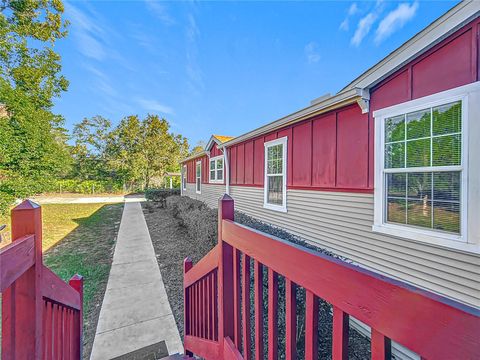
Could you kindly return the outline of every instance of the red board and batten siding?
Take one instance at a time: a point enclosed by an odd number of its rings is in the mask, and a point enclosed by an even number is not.
[[[473,21],[408,64],[372,89],[370,93],[370,106],[369,127],[370,131],[369,152],[369,186],[373,188],[374,154],[374,126],[373,111],[383,108],[429,95],[464,85],[480,80],[479,74],[480,52],[479,42],[480,18]]]
[[[229,160],[232,168],[230,180],[232,185],[257,186],[262,187],[264,182],[264,142],[284,137],[288,137],[287,170],[287,185],[289,189],[305,189],[363,191],[372,191],[368,186],[368,115],[362,115],[360,108],[355,104],[290,126],[262,137],[252,139],[229,148]]]
[[[371,90],[370,114],[362,114],[359,106],[355,104],[312,118],[259,137],[229,147],[229,159],[231,166],[230,181],[232,185],[263,187],[264,177],[264,152],[263,143],[284,136],[288,137],[287,185],[289,189],[359,192],[373,192],[373,183],[374,161],[373,157],[374,141],[374,132],[373,111],[379,109],[470,83],[479,80],[479,56],[478,33],[480,29],[480,20],[476,19],[394,73]]]
[[[209,156],[203,155],[196,158],[186,161],[185,163],[187,166],[187,183],[196,183],[196,163],[200,160],[202,168],[201,172],[202,184],[209,184]],[[223,155],[223,153],[218,147],[215,143],[210,150],[210,158]]]

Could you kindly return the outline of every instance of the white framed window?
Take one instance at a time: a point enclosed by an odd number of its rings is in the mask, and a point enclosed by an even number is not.
[[[480,110],[479,102],[474,100],[480,99],[480,83],[474,83],[412,101],[375,111],[375,166],[374,221],[373,230],[404,238],[457,248],[471,250],[466,244],[473,243],[478,252],[478,229],[471,234],[469,222],[473,213],[478,214],[478,206],[469,206],[473,201],[468,198],[468,194],[477,191],[479,185],[469,184],[468,179],[478,179],[478,166],[470,167],[468,153],[473,154],[479,147],[469,142],[470,125],[477,121]],[[477,133],[480,127],[474,124]]]
[[[264,208],[285,212],[287,211],[286,198],[286,181],[287,153],[287,136],[279,139],[273,140],[265,143],[265,167],[264,190]]]
[[[182,190],[184,190],[185,191],[187,187],[187,166],[185,165],[183,165],[182,170],[183,168],[182,175]]]
[[[223,183],[224,175],[224,162],[223,155],[220,155],[209,159],[209,182],[212,183]]]
[[[195,176],[196,184],[196,192],[197,194],[201,194],[201,161],[197,161],[196,164],[196,172]]]

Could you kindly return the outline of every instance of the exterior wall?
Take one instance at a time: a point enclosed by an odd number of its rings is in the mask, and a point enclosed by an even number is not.
[[[204,155],[197,158],[186,161],[183,165],[187,165],[187,183],[195,184],[196,180],[195,178],[196,174],[196,163],[201,160],[202,165],[201,176],[202,184],[209,184],[209,158],[215,157],[224,154],[218,148],[216,144],[211,148],[210,157]],[[226,169],[224,171],[224,185],[225,183]]]
[[[195,190],[195,184],[187,183],[187,187],[186,190],[182,190],[182,196],[185,196],[205,202],[209,207],[216,208],[218,205],[218,199],[225,194],[226,190],[225,185],[219,184],[201,184],[201,194],[197,194]]]
[[[263,208],[263,188],[251,187],[231,186],[231,194],[235,201],[236,209],[271,224],[285,229],[317,245],[349,259],[367,268],[474,306],[480,307],[480,266],[480,256],[432,246],[372,232],[371,227],[373,223],[373,196],[369,194],[334,192],[326,192],[307,190],[287,190],[287,213],[281,213]]]
[[[327,190],[372,191],[368,184],[368,140],[369,123],[367,114],[361,114],[361,110],[356,104],[293,125],[260,137],[229,147],[230,177],[231,185],[263,186],[264,180],[264,142],[283,137],[288,137],[287,175],[287,186],[291,189],[311,188]]]
[[[369,187],[373,187],[374,155],[374,126],[373,111],[390,106],[436,93],[480,80],[479,68],[480,58],[479,34],[480,30],[480,17],[473,21],[424,54],[408,64],[371,90],[370,95],[370,102],[369,127],[370,131],[369,150]]]

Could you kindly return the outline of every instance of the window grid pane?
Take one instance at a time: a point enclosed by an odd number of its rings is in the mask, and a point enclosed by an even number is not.
[[[386,190],[386,222],[402,224],[460,234],[460,201],[461,171],[452,171],[450,172],[423,172],[401,173],[388,173],[385,178]]]
[[[405,168],[439,166],[452,166],[461,165],[461,149],[462,145],[461,134],[461,101],[451,103],[385,119],[385,146],[384,150],[385,168]]]
[[[267,201],[269,204],[282,205],[283,203],[283,176],[268,176],[268,182],[267,187],[268,185],[267,194]]]

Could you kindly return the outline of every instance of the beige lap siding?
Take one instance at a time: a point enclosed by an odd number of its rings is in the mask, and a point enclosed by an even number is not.
[[[195,190],[195,184],[187,183],[187,187],[186,190],[182,191],[182,195],[191,197],[191,198],[199,200],[205,202],[208,206],[213,207],[218,207],[218,199],[225,193],[226,189],[225,185],[217,184],[201,184],[201,194],[197,194]]]
[[[451,250],[372,232],[373,216],[373,195],[369,194],[312,191],[302,190],[287,190],[287,214],[263,208],[263,188],[231,186],[231,194],[235,201],[236,209],[271,224],[285,229],[309,241],[347,258],[364,267],[480,308],[480,256]]]

